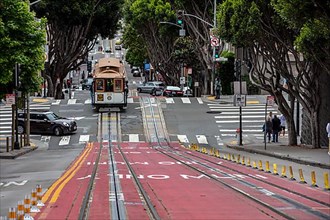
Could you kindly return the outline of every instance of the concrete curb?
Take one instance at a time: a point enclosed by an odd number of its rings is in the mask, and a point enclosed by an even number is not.
[[[261,150],[248,149],[238,146],[232,145],[228,145],[227,143],[226,147],[240,151],[245,151],[245,152],[261,154],[267,156],[273,157],[275,158],[282,159],[294,162],[306,165],[314,166],[326,169],[330,169],[330,165],[320,163],[309,161],[299,159],[288,156],[281,155],[275,154],[271,152],[259,151]]]
[[[18,157],[33,151],[37,149],[38,147],[34,144],[31,143],[31,146],[27,146],[20,148],[22,149],[10,151],[8,152],[4,152],[0,153],[0,159],[14,159]]]

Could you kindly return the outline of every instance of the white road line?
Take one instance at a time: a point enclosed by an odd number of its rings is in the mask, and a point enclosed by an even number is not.
[[[238,120],[217,120],[216,123],[237,123],[240,121]],[[242,120],[242,123],[264,123],[264,120]]]
[[[245,133],[253,133],[257,132],[262,133],[262,130],[261,129],[257,130],[249,129],[251,130],[245,129],[243,127],[242,131]],[[221,134],[223,132],[228,132],[235,133],[236,131],[236,129],[221,129],[219,130]]]
[[[185,143],[189,143],[188,139],[186,135],[177,135],[177,139],[178,138],[180,142]]]
[[[203,104],[203,102],[201,98],[197,98],[197,100],[199,104]]]
[[[129,134],[129,142],[139,142],[139,134]]]
[[[67,104],[69,105],[74,104],[76,104],[76,99],[69,99]]]
[[[196,137],[198,141],[199,144],[208,144],[207,140],[205,135],[196,135]]]
[[[181,99],[183,103],[190,104],[191,104],[191,102],[189,98],[186,98],[182,97]]]
[[[253,115],[259,115],[263,113],[264,115],[264,112],[251,112],[243,111],[242,113],[245,115],[250,115],[248,114]],[[239,112],[223,111],[225,112],[222,112],[219,114],[224,115],[229,115],[238,114]],[[273,112],[273,114],[277,114],[277,112]]]
[[[127,103],[134,103],[134,102],[133,98],[127,98]]]
[[[174,103],[174,99],[172,98],[165,98],[167,104],[168,103]]]
[[[225,116],[221,116],[222,115],[218,116],[214,116],[215,119],[237,119],[240,117],[237,115]],[[243,119],[252,118],[266,118],[262,115],[243,115],[242,117]]]
[[[88,99],[83,103],[87,104],[91,104],[91,99]]]
[[[59,144],[60,146],[64,145],[68,145],[70,140],[71,136],[63,136],[60,141]]]
[[[52,105],[59,105],[61,101],[62,100],[54,100],[56,101],[50,104]]]
[[[84,143],[89,141],[90,135],[80,135],[79,142],[80,143]]]

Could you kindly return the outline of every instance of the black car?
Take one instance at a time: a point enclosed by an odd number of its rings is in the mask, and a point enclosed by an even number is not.
[[[72,120],[67,118],[61,117],[52,112],[31,112],[30,115],[30,132],[33,133],[49,133],[58,136],[75,132],[77,129],[77,125],[75,120]],[[18,133],[22,134],[26,132],[25,123],[25,113],[18,113]]]
[[[82,90],[86,90],[85,89],[89,90],[92,86],[93,78],[86,78],[88,79],[84,79],[82,83]]]

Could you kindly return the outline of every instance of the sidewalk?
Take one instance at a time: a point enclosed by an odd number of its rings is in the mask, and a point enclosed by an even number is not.
[[[288,160],[294,162],[307,165],[328,169],[330,169],[330,157],[327,152],[328,152],[328,148],[323,148],[315,149],[305,146],[290,146],[286,145],[287,141],[280,143],[267,143],[266,150],[263,143],[246,143],[242,146],[238,146],[237,141],[233,141],[229,143],[225,143],[226,147],[240,151],[242,151],[264,155],[280,159]]]
[[[328,148],[324,147],[319,149],[315,149],[310,146],[299,145],[297,146],[288,146],[287,144],[288,142],[287,137],[279,137],[279,143],[267,143],[265,148],[264,143],[259,143],[252,137],[248,137],[244,136],[243,139],[243,146],[239,146],[236,139],[229,140],[225,145],[228,148],[251,153],[255,153],[272,157],[291,161],[307,165],[330,169],[330,157],[328,154]],[[214,96],[204,96],[203,99],[208,102],[224,104],[233,104],[233,96],[229,95],[230,96],[221,96],[221,99],[214,99]],[[247,97],[247,105],[252,104],[262,104],[266,102],[266,95],[252,95]]]

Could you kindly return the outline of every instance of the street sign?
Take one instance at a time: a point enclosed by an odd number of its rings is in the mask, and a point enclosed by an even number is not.
[[[234,102],[234,106],[239,106],[243,107],[246,106],[246,95],[244,95],[236,94],[235,97]]]
[[[219,46],[219,39],[216,37],[211,35],[211,46],[214,47]]]
[[[216,58],[215,61],[220,61],[220,62],[224,61],[228,61],[228,58],[222,57],[218,57],[220,58]]]
[[[10,105],[15,104],[15,94],[6,94],[6,105]]]
[[[180,29],[179,32],[179,36],[186,36],[185,29]]]
[[[180,82],[181,86],[183,84],[185,84],[185,77],[180,77]]]
[[[274,104],[274,96],[267,96],[267,106],[273,106]]]

